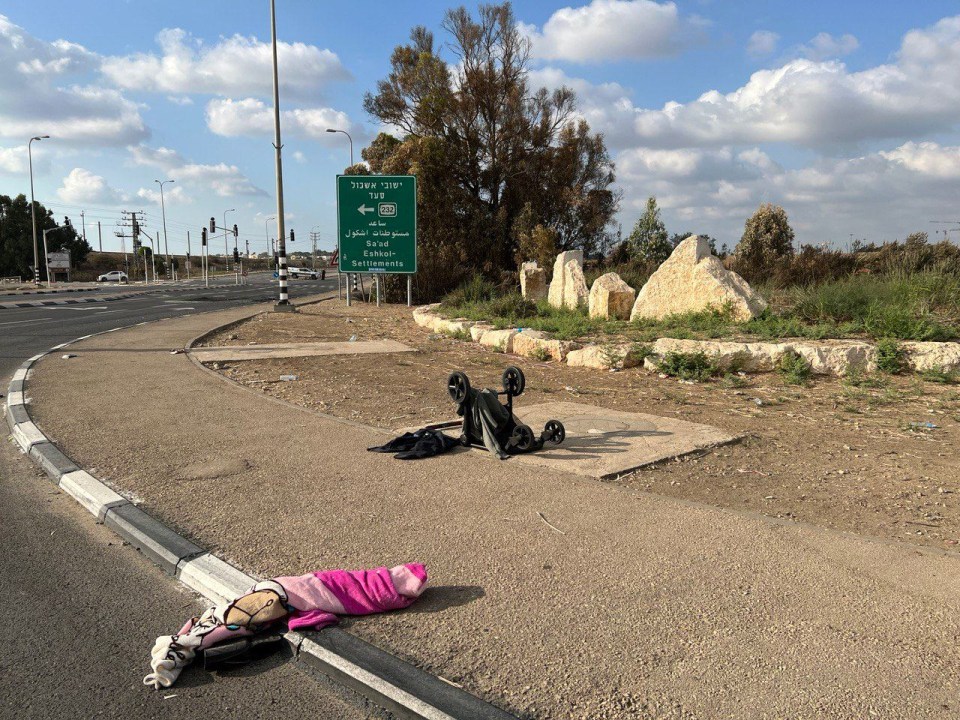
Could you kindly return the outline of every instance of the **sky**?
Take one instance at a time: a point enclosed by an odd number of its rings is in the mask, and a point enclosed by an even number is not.
[[[940,239],[948,226],[930,221],[960,221],[960,2],[832,1],[595,0],[578,4],[532,0],[514,3],[514,14],[531,43],[531,86],[569,86],[578,93],[578,112],[607,140],[623,201],[617,220],[626,236],[651,194],[657,197],[668,232],[706,232],[733,248],[747,218],[763,201],[784,206],[800,242],[845,247],[855,238],[878,243],[923,230]],[[97,249],[99,221],[104,250],[120,249],[114,232],[122,210],[143,210],[150,234],[162,226],[157,180],[176,180],[164,188],[170,252],[185,252],[189,230],[195,255],[202,226],[212,217],[240,227],[241,250],[265,251],[276,211],[268,1],[195,2],[3,0],[0,14],[0,194],[29,194],[27,140],[48,133],[52,139],[32,143],[36,199],[79,226],[83,210],[88,241]],[[335,176],[351,161],[348,138],[327,128],[347,130],[353,138],[354,157],[382,128],[362,110],[362,100],[388,73],[392,48],[407,41],[411,27],[423,24],[446,43],[441,24],[449,3],[426,0],[363,1],[277,0],[286,222],[298,239],[287,251],[308,250],[311,231],[319,233],[319,249],[332,249],[336,234]]]

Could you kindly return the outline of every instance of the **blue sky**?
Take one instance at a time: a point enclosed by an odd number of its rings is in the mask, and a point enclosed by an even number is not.
[[[735,245],[747,216],[764,200],[784,205],[802,242],[845,244],[851,236],[877,241],[943,228],[928,221],[960,218],[960,6],[955,2],[655,2],[651,0],[594,0],[585,3],[519,2],[513,7],[532,43],[531,77],[534,84],[570,84],[580,95],[580,109],[593,128],[607,135],[624,199],[619,219],[627,234],[649,194],[658,196],[669,232],[704,232]],[[0,193],[28,192],[25,144],[30,135],[48,133],[53,139],[33,144],[37,200],[76,219],[85,209],[88,237],[96,247],[96,220],[103,224],[105,249],[119,246],[112,233],[121,209],[145,210],[150,231],[159,228],[160,212],[154,179],[177,179],[165,189],[170,248],[182,251],[211,215],[237,223],[254,251],[266,248],[265,219],[275,212],[267,2],[75,2],[36,0],[0,8]],[[335,233],[334,175],[349,162],[346,137],[322,132],[329,125],[351,130],[357,155],[379,128],[361,109],[362,96],[389,72],[389,55],[415,24],[424,24],[444,40],[440,26],[447,2],[292,2],[278,1],[284,143],[284,181],[288,226],[297,230],[296,249],[306,249],[311,228],[319,230],[323,249],[332,247]]]

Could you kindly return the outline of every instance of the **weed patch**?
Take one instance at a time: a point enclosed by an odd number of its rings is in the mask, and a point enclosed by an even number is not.
[[[656,363],[660,372],[672,377],[677,377],[682,380],[690,380],[698,382],[703,382],[718,374],[720,370],[714,359],[701,352],[693,353],[668,352]]]
[[[801,385],[808,385],[812,373],[812,369],[810,363],[804,358],[796,352],[790,351],[781,356],[778,369],[784,380],[790,384]]]

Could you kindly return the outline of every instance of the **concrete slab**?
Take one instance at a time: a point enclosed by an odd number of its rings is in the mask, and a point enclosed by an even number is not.
[[[189,351],[202,362],[214,362],[335,355],[371,354],[413,352],[414,348],[393,340],[376,340],[372,341],[297,343],[247,346],[234,346],[195,348]]]
[[[558,419],[566,428],[566,438],[560,446],[548,444],[540,452],[516,456],[511,462],[537,465],[602,479],[614,477],[647,465],[707,448],[735,441],[737,436],[714,427],[666,417],[620,411],[572,402],[555,402],[516,408],[514,413],[539,435],[548,419]]]
[[[567,435],[560,446],[548,444],[540,452],[514,456],[511,460],[602,479],[612,478],[648,465],[704,449],[736,441],[738,437],[712,426],[647,414],[626,412],[573,402],[555,402],[515,408],[513,412],[539,435],[548,420],[555,419],[563,423]],[[452,437],[459,437],[462,419],[438,420],[422,426],[399,428],[394,432],[398,435],[424,427],[440,430]],[[475,452],[488,453],[484,448],[472,448]]]

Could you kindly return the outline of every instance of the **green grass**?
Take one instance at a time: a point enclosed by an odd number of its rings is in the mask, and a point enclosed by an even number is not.
[[[781,356],[778,370],[787,383],[797,385],[808,385],[812,373],[812,369],[810,363],[804,358],[796,352],[787,352]]]
[[[898,374],[906,370],[909,366],[905,349],[900,342],[893,338],[883,338],[878,341],[876,346],[877,358],[877,366],[880,371],[890,374]]]
[[[554,309],[545,302],[534,304],[515,292],[498,296],[492,283],[477,276],[444,298],[439,310],[445,315],[492,322],[497,328],[518,327],[542,330],[561,340],[591,339],[600,342],[649,342],[662,337],[699,340],[729,338],[748,340],[859,338],[880,340],[881,370],[893,373],[904,369],[904,354],[896,346],[904,340],[940,341],[960,339],[960,277],[945,273],[928,272],[911,274],[857,275],[807,288],[797,287],[771,294],[772,307],[758,317],[743,323],[735,320],[729,310],[708,310],[674,315],[658,320],[642,319],[632,322],[588,318],[587,307]]]
[[[684,380],[703,382],[720,373],[720,369],[715,360],[703,353],[690,353],[668,352],[657,363],[658,369],[666,375]]]
[[[938,367],[925,370],[919,373],[922,380],[933,383],[954,385],[955,384],[960,384],[960,373],[954,370],[948,371]]]

